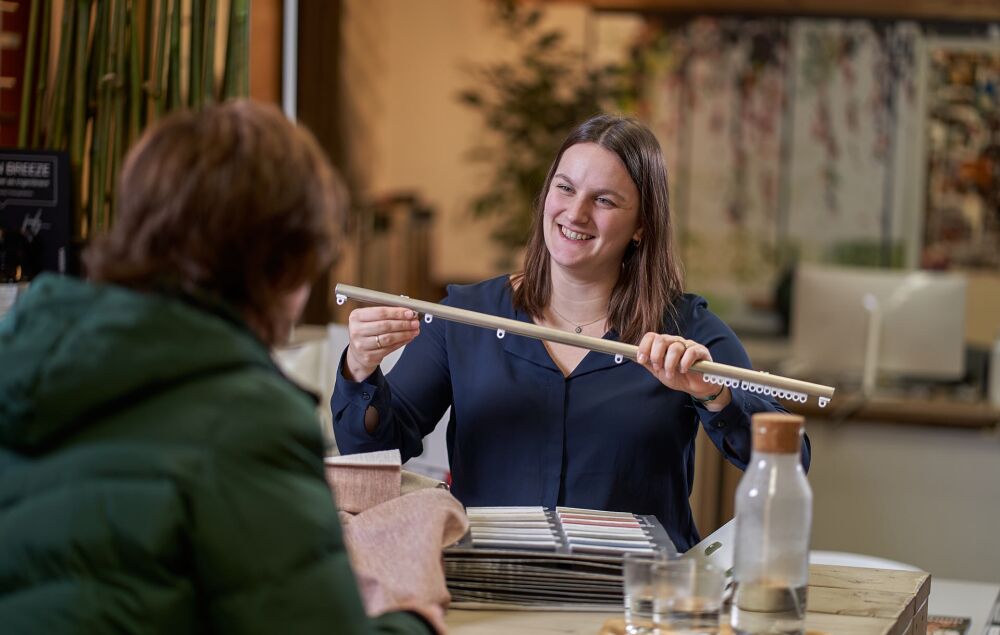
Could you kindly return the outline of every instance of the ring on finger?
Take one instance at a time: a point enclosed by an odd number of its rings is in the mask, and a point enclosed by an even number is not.
[[[382,348],[382,345],[380,341],[378,333],[377,335],[376,333],[375,337],[377,348],[380,349]]]

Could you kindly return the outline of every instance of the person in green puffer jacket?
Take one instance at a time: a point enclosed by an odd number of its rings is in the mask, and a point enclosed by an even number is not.
[[[290,383],[271,359],[268,348],[284,339],[303,308],[310,284],[334,259],[343,205],[335,175],[310,134],[293,126],[273,107],[238,100],[191,114],[171,115],[143,137],[126,159],[118,192],[118,216],[110,234],[93,242],[84,256],[90,280],[41,276],[0,323],[0,633],[426,633],[441,619],[439,606],[367,617],[346,554],[333,500],[323,475],[321,438],[313,396]]]

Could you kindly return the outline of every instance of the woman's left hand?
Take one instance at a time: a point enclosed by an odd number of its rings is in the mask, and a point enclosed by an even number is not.
[[[662,383],[669,388],[687,393],[700,400],[719,394],[720,386],[704,381],[702,373],[690,371],[691,365],[700,360],[712,361],[712,356],[706,347],[693,341],[677,336],[647,332],[638,344],[637,362],[644,367]],[[716,398],[705,404],[710,410],[718,410],[725,406],[731,398],[727,387]]]

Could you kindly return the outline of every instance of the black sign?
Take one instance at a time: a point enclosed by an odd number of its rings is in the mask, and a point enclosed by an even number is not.
[[[26,279],[33,277],[42,270],[66,273],[72,232],[71,173],[67,154],[63,152],[0,149],[0,228],[6,236],[17,236],[26,247],[23,265]]]

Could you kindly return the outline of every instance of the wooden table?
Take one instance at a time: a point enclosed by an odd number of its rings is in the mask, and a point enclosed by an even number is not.
[[[810,632],[853,635],[924,635],[927,624],[927,603],[930,587],[930,574],[917,572],[820,565],[812,565],[810,569],[806,626]],[[614,633],[620,623],[621,614],[556,611],[488,611],[451,609],[446,619],[451,635],[488,635],[514,633],[588,634],[597,635],[605,625],[604,633]]]

